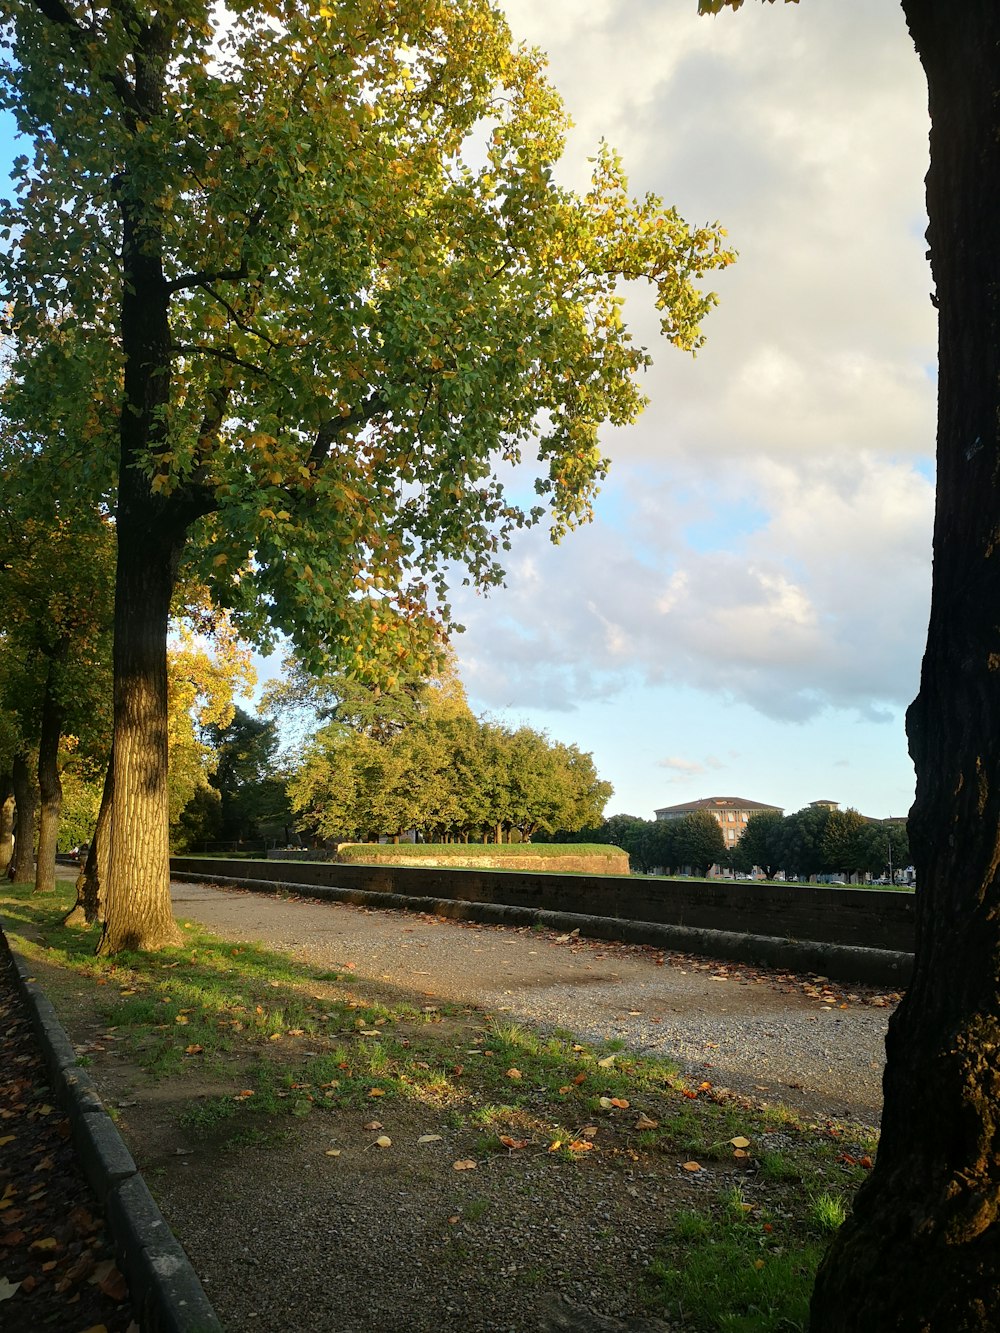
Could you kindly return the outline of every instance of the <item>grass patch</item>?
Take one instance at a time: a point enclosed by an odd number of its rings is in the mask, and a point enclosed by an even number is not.
[[[303,964],[254,944],[232,944],[182,922],[184,943],[159,953],[95,958],[96,930],[68,930],[59,923],[72,898],[67,884],[37,898],[29,886],[0,887],[0,902],[15,948],[37,962],[40,980],[68,1024],[95,1015],[94,1062],[100,1064],[107,1039],[152,1081],[169,1080],[184,1135],[224,1149],[265,1148],[298,1134],[296,1122],[320,1118],[335,1137],[343,1127],[398,1116],[417,1103],[422,1121],[447,1138],[456,1158],[469,1157],[504,1170],[600,1171],[609,1189],[625,1189],[637,1167],[660,1183],[666,1239],[645,1283],[649,1305],[692,1333],[787,1333],[805,1326],[809,1290],[822,1249],[840,1222],[876,1148],[869,1135],[849,1125],[806,1125],[785,1106],[764,1107],[682,1076],[673,1062],[634,1055],[617,1041],[596,1045],[455,1005],[379,1001],[364,992],[365,979]],[[479,1205],[464,1203],[467,1218]]]

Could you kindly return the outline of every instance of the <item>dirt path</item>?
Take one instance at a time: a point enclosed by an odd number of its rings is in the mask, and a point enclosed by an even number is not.
[[[353,971],[359,983],[402,997],[423,996],[466,1003],[525,1022],[570,1030],[583,1040],[619,1038],[634,1050],[673,1058],[690,1073],[710,1068],[712,1081],[764,1100],[780,1100],[811,1115],[827,1115],[878,1124],[886,1024],[894,999],[863,987],[826,989],[822,981],[659,952],[653,948],[588,940],[519,928],[458,923],[432,917],[264,895],[197,884],[173,884],[175,914],[229,939],[253,939],[312,963]]]

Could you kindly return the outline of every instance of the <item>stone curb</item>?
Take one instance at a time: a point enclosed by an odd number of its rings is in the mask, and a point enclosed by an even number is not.
[[[13,965],[16,983],[25,1001],[32,1028],[40,1044],[54,1096],[69,1117],[74,1144],[85,1175],[107,1219],[119,1267],[127,1278],[138,1323],[144,1333],[222,1333],[222,1327],[184,1250],[172,1234],[87,1073],[78,1065],[74,1049],[48,998],[32,978],[27,963],[10,945],[4,920],[0,919],[0,942]]]
[[[559,912],[520,906],[410,896],[384,892],[295,883],[290,881],[249,879],[173,871],[170,878],[176,882],[212,884],[275,895],[288,894],[367,907],[426,913],[447,918],[494,924],[538,926],[594,938],[639,944],[755,965],[817,974],[836,980],[899,988],[908,984],[914,957],[909,953],[808,940],[799,940],[600,916]]]

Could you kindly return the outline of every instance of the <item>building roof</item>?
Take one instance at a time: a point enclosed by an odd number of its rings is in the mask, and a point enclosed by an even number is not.
[[[748,810],[753,812],[772,811],[782,813],[784,808],[743,798],[724,796],[716,796],[656,809],[654,813],[658,816],[665,815],[682,815],[706,810],[710,812],[734,809]]]

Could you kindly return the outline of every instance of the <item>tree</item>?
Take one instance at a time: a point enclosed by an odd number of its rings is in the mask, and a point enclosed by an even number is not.
[[[53,416],[81,416],[81,398],[99,407],[83,425],[114,478],[116,534],[114,803],[129,816],[113,819],[104,952],[176,941],[168,884],[165,630],[176,571],[192,537],[219,599],[235,606],[246,629],[283,628],[314,655],[390,677],[409,653],[431,654],[449,622],[445,568],[456,561],[483,587],[503,577],[499,557],[515,529],[550,513],[556,537],[583,520],[605,465],[596,441],[600,422],[627,423],[642,406],[634,377],[647,361],[620,321],[619,278],[645,278],[653,284],[665,336],[690,349],[713,299],[695,286],[700,275],[731,260],[715,228],[690,229],[657,199],[630,200],[618,158],[602,148],[590,192],[580,197],[552,183],[566,121],[536,53],[512,49],[506,24],[484,0],[397,0],[390,11],[345,0],[263,0],[222,11],[205,0],[169,0],[138,10],[125,0],[14,0],[7,8],[6,101],[35,150],[15,168],[19,202],[0,217],[11,247],[0,269],[19,339],[44,366],[29,382],[24,414],[43,438]],[[497,467],[526,453],[538,462],[540,504],[527,511],[507,501]],[[476,170],[461,155],[474,131],[486,159]]]
[[[660,821],[674,824],[676,831],[673,864],[691,866],[696,875],[706,876],[713,864],[721,861],[725,853],[725,839],[719,822],[709,811],[699,810],[688,814],[676,821]]]
[[[869,871],[874,854],[877,863],[880,858],[875,851],[871,835],[872,822],[853,809],[849,808],[845,810],[831,810],[822,839],[822,850],[828,869],[845,873],[848,877]]]
[[[760,811],[750,815],[737,843],[735,863],[738,870],[750,871],[758,867],[762,870],[766,879],[772,879],[780,863],[780,839],[784,816],[777,811]]]
[[[995,1328],[1000,1302],[1000,1092],[1000,720],[996,689],[1000,555],[996,537],[1000,500],[1000,247],[1000,9],[990,0],[951,5],[938,0],[902,0],[902,9],[927,78],[931,118],[930,167],[927,179],[928,240],[939,320],[937,479],[931,610],[918,694],[907,713],[907,732],[918,785],[909,828],[917,880],[915,960],[911,983],[889,1026],[880,1148],[876,1165],[820,1267],[811,1309],[812,1333],[881,1333],[885,1329],[984,1333]],[[702,8],[719,9],[724,0],[702,0]]]
[[[214,723],[204,729],[204,739],[215,754],[214,772],[209,775],[209,783],[219,798],[213,803],[216,817],[205,835],[208,839],[234,841],[259,838],[280,828],[283,834],[291,818],[284,780],[277,772],[278,737],[276,723],[272,720],[253,717],[237,706],[231,721],[224,727]]]
[[[778,860],[787,877],[805,878],[829,871],[832,867],[828,856],[825,838],[832,811],[826,806],[809,806],[784,818],[780,827],[776,832]]]

